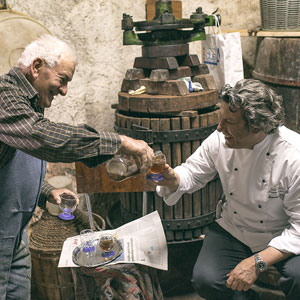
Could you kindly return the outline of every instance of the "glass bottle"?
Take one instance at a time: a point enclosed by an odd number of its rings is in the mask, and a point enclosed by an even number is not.
[[[141,165],[139,158],[125,154],[118,153],[120,154],[117,154],[111,159],[106,163],[106,170],[109,177],[114,181],[120,181],[131,176],[136,174],[139,170]]]

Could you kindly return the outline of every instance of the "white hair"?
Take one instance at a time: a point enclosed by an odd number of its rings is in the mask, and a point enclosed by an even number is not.
[[[23,69],[31,65],[35,58],[41,58],[45,60],[46,64],[50,67],[55,67],[59,63],[62,58],[69,58],[73,60],[76,65],[76,56],[73,50],[64,42],[54,36],[49,34],[45,34],[40,37],[36,40],[27,45],[20,58],[18,61],[18,66]]]

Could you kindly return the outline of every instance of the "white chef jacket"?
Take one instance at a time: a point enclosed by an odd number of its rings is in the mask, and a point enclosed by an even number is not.
[[[177,191],[171,193],[168,188],[158,186],[156,190],[168,205],[174,205],[184,193],[191,193],[202,188],[218,174],[220,178],[227,201],[223,206],[221,218],[217,220],[220,226],[249,247],[255,252],[264,249],[269,245],[281,251],[300,254],[300,135],[282,125],[274,134],[267,135],[264,140],[254,146],[254,149],[231,149],[226,146],[224,135],[217,131],[213,132],[191,156],[181,165],[175,168],[180,177],[180,183]]]

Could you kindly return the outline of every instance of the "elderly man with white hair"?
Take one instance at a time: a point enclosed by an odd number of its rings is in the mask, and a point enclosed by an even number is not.
[[[43,183],[46,170],[46,161],[66,163],[80,161],[90,167],[95,166],[111,158],[117,151],[121,150],[132,155],[140,157],[142,164],[141,171],[145,172],[152,165],[153,151],[145,142],[109,132],[99,132],[85,124],[77,126],[73,126],[63,123],[54,123],[44,117],[44,109],[50,107],[53,100],[58,94],[65,96],[67,92],[67,85],[72,79],[76,64],[76,57],[71,48],[64,42],[51,35],[44,35],[26,47],[17,65],[6,74],[0,77],[0,300],[9,299],[30,300],[30,277],[31,267],[26,228],[39,199],[44,201],[49,196],[59,204],[61,192],[73,193],[69,191],[55,190],[47,184]]]

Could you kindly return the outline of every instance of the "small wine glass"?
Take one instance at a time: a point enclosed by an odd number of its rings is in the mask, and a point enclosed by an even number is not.
[[[61,201],[60,205],[59,205],[61,210],[63,211],[60,215],[59,213],[59,218],[63,219],[64,220],[70,220],[74,219],[74,215],[71,213],[76,209],[77,203],[75,197],[69,194],[64,193],[60,195]]]
[[[94,260],[96,253],[96,249],[95,242],[96,236],[95,232],[91,229],[85,229],[80,232],[80,239],[82,246],[82,250],[85,255],[85,265],[87,266],[91,266],[94,264]]]
[[[102,256],[105,257],[109,257],[114,255],[115,254],[113,250],[112,250],[114,246],[114,238],[112,234],[105,234],[101,236],[99,244],[101,248],[103,251]]]

